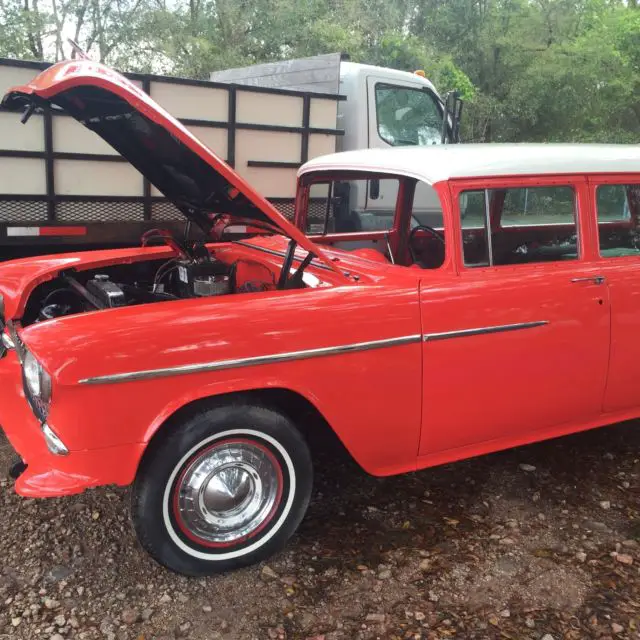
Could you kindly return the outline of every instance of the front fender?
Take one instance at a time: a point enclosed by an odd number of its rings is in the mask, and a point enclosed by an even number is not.
[[[415,375],[416,384],[411,384],[411,370],[404,369],[409,376],[395,376],[401,382],[397,387],[385,376],[381,376],[360,393],[360,384],[355,398],[345,403],[345,384],[337,385],[330,390],[322,387],[314,388],[309,382],[309,375],[300,367],[300,374],[291,377],[278,375],[253,376],[249,379],[237,378],[215,381],[190,389],[172,398],[153,419],[143,437],[146,446],[171,417],[194,402],[235,394],[273,389],[288,391],[297,395],[313,406],[333,431],[355,461],[369,474],[380,476],[416,470],[416,456],[420,425],[419,411],[420,403],[419,376]],[[391,359],[407,363],[414,361],[418,367],[420,362],[419,345],[406,345],[397,348]],[[363,354],[367,360],[353,365],[361,371],[371,369],[373,356]]]
[[[171,399],[155,418],[143,434],[142,442],[147,445],[168,420],[179,411],[198,401],[234,394],[252,392],[273,389],[279,389],[295,393],[311,404],[321,413],[317,406],[318,400],[307,390],[303,390],[279,378],[265,378],[257,380],[223,380],[209,383],[195,389],[190,389],[181,395]]]
[[[421,421],[422,387],[421,327],[417,291],[415,285],[406,288],[362,286],[316,290],[292,290],[206,300],[187,300],[71,316],[28,327],[23,333],[23,339],[53,377],[54,383],[49,423],[71,451],[92,450],[130,444],[148,443],[161,425],[180,408],[203,398],[251,390],[282,388],[298,394],[316,407],[358,463],[371,474],[384,475],[415,469]],[[192,364],[231,362],[254,358],[261,361],[246,366],[184,372]],[[324,352],[304,358],[288,357],[264,361],[259,358],[309,352]],[[161,374],[124,379],[117,374],[155,371]],[[349,346],[371,343],[383,345],[360,350]]]

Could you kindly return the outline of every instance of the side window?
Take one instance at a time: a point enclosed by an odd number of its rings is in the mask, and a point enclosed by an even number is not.
[[[518,227],[528,225],[562,224],[575,227],[575,198],[573,188],[561,186],[554,187],[515,188],[503,190],[504,200],[500,222],[502,227]]]
[[[305,233],[312,235],[319,235],[333,232],[335,219],[333,189],[333,183],[320,183],[310,185],[308,208],[306,214],[306,224]]]
[[[393,146],[437,144],[441,142],[442,115],[434,95],[426,90],[415,89],[411,88],[378,83],[375,87],[375,98],[378,133],[383,140]]]
[[[439,197],[433,186],[424,182],[417,182],[413,197],[410,228],[408,240],[408,249],[412,264],[416,264],[424,269],[438,269],[444,264],[446,254],[443,211]]]
[[[441,203],[436,191],[432,186],[424,182],[420,181],[416,185],[413,198],[411,228],[413,228],[418,225],[425,225],[441,232],[444,230],[443,213]]]
[[[334,180],[311,185],[309,197],[309,207],[307,211],[305,233],[315,235],[323,235],[335,233],[351,233],[388,230],[393,227],[399,184],[397,179],[372,177],[372,179]]]
[[[598,230],[600,253],[602,257],[617,257],[640,254],[640,230],[638,226],[638,215],[640,203],[640,185],[602,185],[597,187],[596,195]]]
[[[574,260],[579,256],[578,230],[574,189],[567,186],[530,187],[467,191],[460,194],[460,208],[464,262],[465,266],[492,266]]]
[[[490,265],[489,256],[489,245],[486,231],[487,225],[484,190],[464,191],[460,196],[460,209],[463,245],[463,256],[465,266],[486,266]]]

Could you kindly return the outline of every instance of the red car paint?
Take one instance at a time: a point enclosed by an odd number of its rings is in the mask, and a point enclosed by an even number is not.
[[[442,268],[426,271],[372,259],[368,251],[351,253],[331,246],[347,238],[337,235],[317,239],[323,250],[294,228],[220,160],[131,83],[96,63],[78,62],[52,67],[31,84],[15,92],[47,98],[81,83],[107,88],[174,134],[252,202],[286,234],[319,258],[307,270],[321,282],[319,287],[170,302],[83,313],[18,328],[20,338],[53,378],[53,393],[48,422],[71,451],[65,458],[51,454],[45,445],[38,423],[25,399],[15,350],[0,360],[0,424],[28,466],[15,485],[20,494],[33,497],[73,494],[95,485],[131,483],[149,441],[174,413],[197,399],[252,390],[285,389],[304,398],[317,409],[357,461],[367,471],[380,476],[409,471],[606,424],[639,415],[635,383],[640,373],[640,347],[636,339],[640,284],[637,257],[608,261],[598,257],[594,184],[640,182],[640,175],[563,175],[561,183],[576,188],[582,243],[579,261],[469,270],[462,265],[457,197],[461,190],[541,183],[537,177],[454,180],[434,185],[442,201],[447,252]],[[0,265],[0,292],[4,296],[5,318],[18,324],[34,286],[72,266],[79,271],[142,260],[172,257],[167,248],[136,248],[20,260]],[[200,363],[221,362],[391,340],[402,337],[412,340],[384,348],[342,352],[287,361],[179,375],[174,369]],[[256,238],[244,244],[216,243],[208,247],[223,261],[249,257],[278,274],[287,240],[277,236]],[[521,331],[473,336],[458,340],[430,340],[430,336],[482,326],[537,322],[543,317],[546,324]],[[147,379],[85,384],[86,380],[125,373],[168,369],[175,373]],[[390,233],[348,234],[348,239],[388,240],[395,250],[408,226],[408,219]],[[610,285],[570,282],[603,273]]]

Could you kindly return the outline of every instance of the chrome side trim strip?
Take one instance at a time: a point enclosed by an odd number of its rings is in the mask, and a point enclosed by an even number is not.
[[[549,324],[549,321],[535,321],[533,322],[520,323],[483,327],[473,328],[461,330],[437,333],[424,334],[423,339],[425,342],[472,336],[486,334],[506,332],[533,328]]]
[[[422,338],[421,333],[393,338],[328,347],[227,360],[218,361],[158,369],[129,372],[81,379],[78,384],[106,384],[156,378],[177,375],[182,375],[269,364],[307,359],[332,355],[392,347],[421,342]]]

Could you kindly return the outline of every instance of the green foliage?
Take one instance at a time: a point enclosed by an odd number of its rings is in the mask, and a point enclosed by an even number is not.
[[[74,36],[92,56],[124,70],[166,73],[206,79],[212,70],[338,51],[346,53],[355,61],[407,70],[423,69],[442,94],[457,88],[466,100],[462,138],[475,141],[569,140],[639,142],[640,135],[640,31],[640,2],[624,0],[233,0],[13,0],[0,0],[0,56],[36,59],[57,59],[70,55],[61,34]]]

